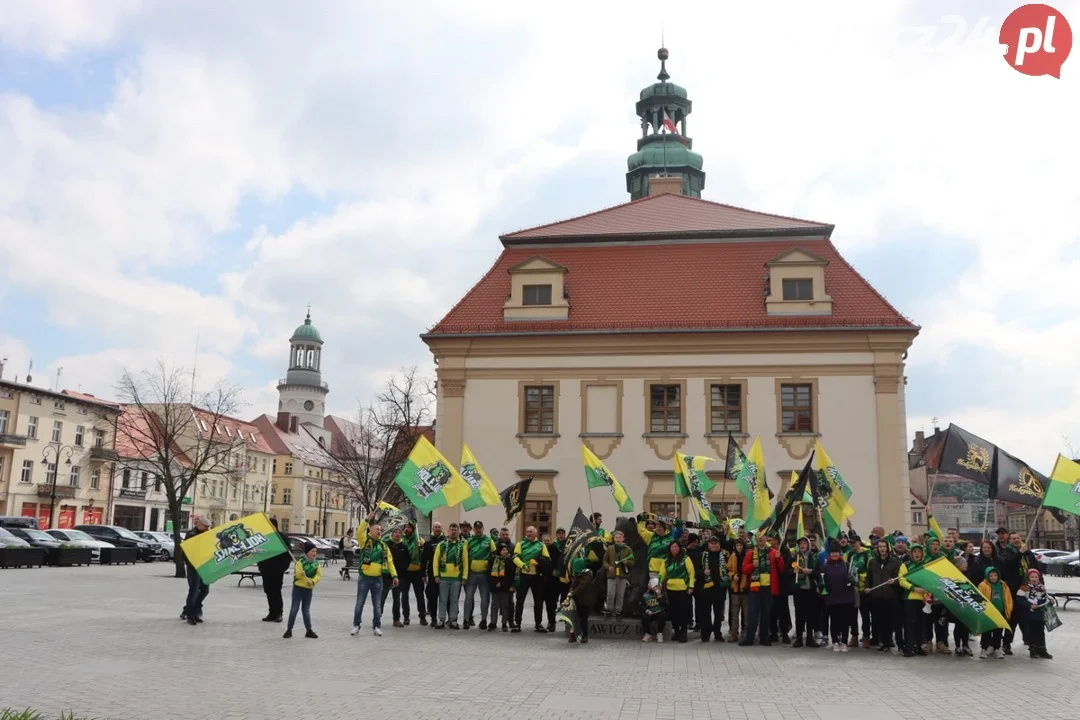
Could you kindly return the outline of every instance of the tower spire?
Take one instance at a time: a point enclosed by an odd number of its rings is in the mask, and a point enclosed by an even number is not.
[[[670,76],[666,70],[666,61],[669,56],[668,50],[662,46],[657,52],[657,56],[661,63],[661,67],[657,79],[661,81],[661,83],[666,83]]]

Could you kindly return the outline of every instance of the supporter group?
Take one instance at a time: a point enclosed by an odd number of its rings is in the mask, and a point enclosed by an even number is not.
[[[640,618],[643,642],[705,642],[829,649],[840,654],[856,648],[913,657],[931,654],[1000,659],[1012,655],[1018,634],[1032,659],[1052,659],[1046,645],[1045,611],[1050,604],[1039,562],[1018,534],[999,527],[994,541],[963,542],[953,529],[943,534],[934,522],[930,533],[911,539],[876,526],[865,539],[849,528],[823,546],[813,531],[791,543],[723,521],[713,532],[642,514],[631,524],[643,543],[631,543],[624,532],[606,530],[600,513],[592,514],[589,542],[569,548],[565,529],[541,537],[531,525],[517,541],[505,527],[486,531],[482,523],[433,524],[430,536],[421,538],[411,521],[385,534],[372,513],[340,540],[347,562],[356,571],[357,592],[351,625],[353,637],[368,628],[375,637],[382,637],[385,604],[391,598],[392,627],[401,630],[415,623],[439,631],[523,632],[527,602],[531,600],[530,632],[550,634],[563,622],[569,642],[585,644],[597,615]],[[259,563],[269,607],[265,622],[288,622],[284,637],[290,638],[299,613],[309,638],[318,638],[312,624],[311,601],[324,571],[311,544],[297,561],[287,552]],[[923,566],[943,558],[953,565],[1006,621],[1008,629],[996,628],[975,636],[941,602],[906,578]],[[189,568],[189,591],[181,617],[194,626],[200,623],[209,587]],[[292,583],[291,609],[285,617],[282,589],[286,575]],[[189,538],[207,530],[206,520],[198,517]],[[631,581],[636,569],[644,587],[635,593]]]

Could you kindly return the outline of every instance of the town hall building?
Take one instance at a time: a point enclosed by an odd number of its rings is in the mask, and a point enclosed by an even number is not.
[[[626,488],[638,510],[694,518],[692,510],[674,496],[673,455],[678,452],[716,457],[707,470],[718,486],[709,494],[715,508],[740,517],[745,506],[732,481],[721,481],[729,435],[745,450],[760,435],[770,488],[780,493],[820,439],[853,491],[854,525],[865,534],[874,525],[908,530],[909,485],[906,439],[904,361],[919,328],[892,306],[839,254],[831,239],[834,225],[749,210],[700,198],[706,183],[702,162],[685,130],[692,107],[685,90],[669,81],[662,49],[659,81],[642,91],[636,107],[643,131],[625,177],[631,201],[585,215],[500,236],[501,252],[481,279],[422,337],[437,361],[437,447],[455,464],[467,442],[499,490],[522,478],[534,477],[516,534],[528,523],[547,533],[570,524],[578,507],[603,512],[609,528],[618,512],[607,490],[588,491],[582,467],[582,442],[598,455]],[[467,514],[497,527],[504,519],[501,507],[487,507]],[[442,522],[465,518],[460,506],[435,512]]]

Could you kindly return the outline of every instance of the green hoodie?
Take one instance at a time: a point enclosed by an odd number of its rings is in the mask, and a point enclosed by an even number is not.
[[[990,566],[985,569],[984,576],[986,583],[991,589],[989,599],[992,604],[1003,616],[1008,617],[1005,596],[1005,586],[1000,577],[1000,572],[996,567]],[[991,572],[998,573],[998,582],[991,582],[989,578]]]

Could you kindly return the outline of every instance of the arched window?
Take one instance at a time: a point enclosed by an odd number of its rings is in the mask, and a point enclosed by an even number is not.
[[[311,368],[315,368],[315,353],[314,349],[309,348],[307,351],[307,367]]]

